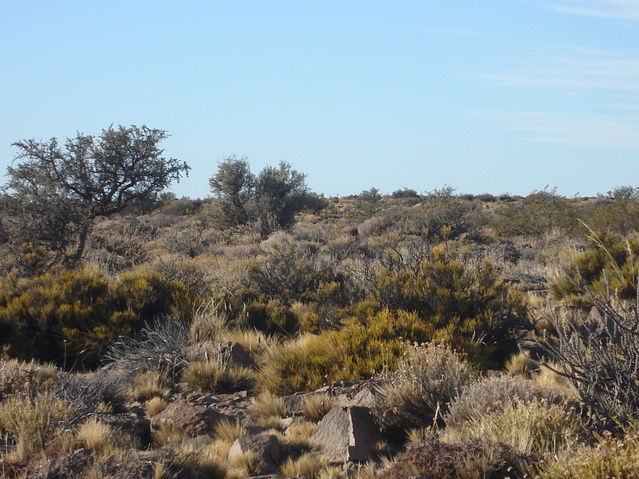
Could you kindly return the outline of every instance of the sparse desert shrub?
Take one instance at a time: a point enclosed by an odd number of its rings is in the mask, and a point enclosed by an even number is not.
[[[528,464],[533,461],[530,457],[517,452],[509,446],[486,440],[472,439],[461,443],[449,444],[434,440],[421,443],[415,443],[408,446],[407,450],[396,457],[393,464],[388,468],[379,472],[375,477],[382,479],[405,479],[409,477],[417,477],[425,479],[438,479],[442,478],[459,479],[501,479],[507,477],[514,479],[522,479],[530,477]]]
[[[535,381],[526,379],[520,376],[501,376],[486,378],[469,385],[449,406],[449,412],[445,416],[446,428],[453,428],[460,427],[465,423],[502,410],[509,405],[513,406],[519,403],[527,403],[535,401],[542,401],[549,405],[562,405],[568,412],[578,406],[570,398],[565,396],[563,388],[540,387]]]
[[[103,369],[88,373],[65,374],[57,381],[54,390],[56,395],[64,399],[73,409],[76,413],[76,421],[102,408],[106,407],[117,410],[122,406],[126,399],[128,384],[126,378],[117,372],[106,369]]]
[[[386,385],[382,385],[379,390],[385,397],[385,401],[378,406],[376,414],[382,426],[391,436],[401,438],[409,428],[438,424],[448,408],[448,404],[462,392],[478,376],[471,365],[448,346],[444,345],[426,344],[421,346],[411,347],[410,351],[402,358],[397,369]]]
[[[636,380],[636,372],[639,367],[639,341],[637,335],[639,324],[639,299],[637,295],[636,276],[639,266],[636,257],[639,247],[635,240],[617,238],[607,239],[593,235],[597,248],[578,260],[589,265],[581,279],[572,279],[572,283],[581,297],[594,306],[587,317],[579,310],[559,307],[549,313],[547,318],[553,326],[555,337],[541,337],[540,342],[552,359],[562,367],[555,371],[571,380],[587,407],[599,418],[625,421],[629,417],[637,417],[639,409],[639,387]]]
[[[596,445],[586,445],[565,451],[559,455],[555,461],[549,461],[541,468],[540,479],[562,479],[566,478],[583,479],[617,478],[622,479],[639,479],[639,470],[636,466],[639,462],[639,435],[636,423],[632,423],[624,427],[623,435],[619,437],[608,434],[600,438]]]
[[[556,188],[534,191],[526,197],[517,202],[512,202],[499,209],[493,225],[500,235],[507,236],[521,235],[542,238],[552,230],[559,229],[566,234],[571,234],[578,230],[579,224],[577,220],[579,216],[573,203],[568,199],[556,193]]]
[[[120,369],[128,372],[139,371],[153,371],[166,373],[173,378],[187,362],[188,358],[185,349],[189,345],[188,327],[184,321],[169,315],[162,315],[146,323],[136,335],[132,337],[122,336],[108,348],[105,356]]]

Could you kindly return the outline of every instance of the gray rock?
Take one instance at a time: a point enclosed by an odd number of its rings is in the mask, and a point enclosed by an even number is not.
[[[185,403],[177,402],[170,404],[161,412],[151,419],[151,429],[156,430],[163,428],[173,428],[184,431],[188,435],[194,437],[202,435],[212,435],[215,427],[220,420],[226,418],[233,419],[228,416],[214,409],[205,406],[191,405]]]
[[[351,398],[345,395],[340,395],[338,398],[338,405],[345,407],[359,406],[368,408],[372,410],[385,400],[385,396],[380,393],[372,384],[371,386],[367,386],[362,389]]]
[[[381,435],[370,409],[366,407],[357,406],[343,407],[339,406],[332,409],[319,423],[312,438],[322,445],[325,454],[329,461],[334,463],[357,462],[365,462],[374,456],[376,443],[381,440]]]
[[[236,458],[247,452],[252,452],[256,454],[258,459],[264,467],[262,472],[267,473],[274,472],[279,464],[282,450],[279,441],[275,435],[249,435],[238,438],[229,450],[228,459],[230,463]]]

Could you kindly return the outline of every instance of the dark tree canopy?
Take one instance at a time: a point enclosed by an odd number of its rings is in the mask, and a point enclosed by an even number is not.
[[[267,236],[271,233],[280,229],[286,229],[294,223],[294,215],[306,207],[309,196],[308,188],[305,182],[305,175],[295,170],[291,170],[291,165],[285,162],[281,162],[277,168],[268,166],[261,171],[256,180],[255,194],[262,235]]]
[[[281,161],[277,167],[267,166],[256,176],[251,173],[248,158],[231,156],[218,164],[218,172],[208,181],[217,200],[215,214],[221,226],[233,226],[253,221],[259,221],[262,236],[266,237],[272,232],[289,228],[294,222],[294,215],[307,208],[318,209],[322,207],[322,200],[316,195],[310,192],[305,182],[305,175],[291,168],[291,164]]]
[[[134,126],[128,127],[107,128],[97,137],[80,134],[60,145],[56,137],[44,142],[31,139],[13,143],[19,151],[15,158],[16,165],[8,168],[9,181],[4,188],[3,207],[9,220],[9,230],[16,240],[43,244],[56,254],[58,259],[78,259],[82,256],[87,235],[95,218],[121,212],[130,206],[153,197],[189,171],[188,165],[173,158],[166,159],[158,145],[169,135],[162,130]],[[76,247],[71,255],[67,249],[72,246]]]
[[[235,226],[249,222],[249,214],[246,208],[249,201],[253,200],[254,192],[255,176],[251,173],[249,163],[247,157],[239,158],[232,156],[219,163],[218,168],[218,172],[209,180],[209,184],[213,193],[218,200],[218,206],[219,216],[225,226]]]

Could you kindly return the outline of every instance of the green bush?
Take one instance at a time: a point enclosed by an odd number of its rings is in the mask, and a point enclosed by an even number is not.
[[[104,347],[122,335],[129,335],[143,326],[146,321],[158,315],[168,313],[180,313],[190,306],[190,296],[185,287],[176,282],[166,282],[159,274],[141,269],[127,272],[115,280],[110,280],[94,269],[69,270],[60,268],[32,278],[13,279],[8,277],[3,279],[0,289],[0,330],[3,334],[2,347],[8,357],[29,358],[55,362],[60,365],[70,366],[77,363],[87,366],[95,366]]]
[[[392,311],[372,306],[373,312],[368,316],[350,318],[341,330],[324,332],[319,335],[305,335],[299,339],[287,342],[278,348],[265,364],[258,379],[258,388],[267,389],[274,393],[283,395],[303,390],[314,390],[324,385],[337,381],[359,380],[371,377],[380,372],[394,370],[407,342],[422,341],[429,335],[427,330],[416,314],[403,311]]]
[[[506,284],[498,280],[496,272],[488,262],[465,263],[448,257],[443,246],[439,245],[431,249],[429,256],[417,267],[398,266],[381,268],[377,274],[375,287],[373,294],[376,300],[390,309],[400,309],[416,312],[430,332],[428,340],[447,343],[468,356],[470,360],[482,368],[503,366],[505,360],[516,351],[519,338],[529,327],[524,299],[520,292],[509,289]]]
[[[448,409],[448,405],[453,399],[461,394],[464,388],[476,380],[478,375],[469,362],[462,358],[448,346],[429,343],[419,346],[413,346],[401,359],[397,369],[388,382],[379,389],[386,398],[377,409],[377,415],[382,428],[393,437],[402,438],[409,428],[426,427],[442,423],[442,418]]]
[[[635,233],[624,237],[618,234],[608,234],[598,235],[593,232],[589,238],[590,248],[572,261],[567,270],[567,274],[560,278],[551,285],[551,290],[557,299],[566,299],[570,304],[592,306],[594,301],[588,296],[593,295],[603,298],[612,295],[623,300],[629,300],[636,297],[637,285],[637,275],[639,271],[639,236]]]
[[[530,236],[536,238],[542,238],[553,230],[560,230],[565,234],[571,234],[577,231],[579,227],[577,208],[571,200],[557,194],[556,188],[548,189],[534,191],[526,197],[518,201],[507,204],[498,210],[493,222],[494,227],[500,235],[510,236],[517,235]]]

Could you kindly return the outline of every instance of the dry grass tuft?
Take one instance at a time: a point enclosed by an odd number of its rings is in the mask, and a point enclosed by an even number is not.
[[[304,398],[302,406],[302,412],[306,417],[322,418],[332,409],[336,402],[335,397],[327,394],[310,394]]]
[[[219,453],[219,450],[211,446],[211,444],[204,444],[193,439],[189,439],[175,444],[176,460],[176,466],[180,472],[178,477],[197,478],[226,479],[227,475],[228,469],[225,463],[226,457],[222,458]]]
[[[193,360],[186,365],[182,372],[182,380],[194,389],[201,390],[208,390],[221,392],[242,390],[252,388],[255,381],[256,373],[250,368],[234,364],[228,355],[213,349],[207,352],[203,358]]]
[[[278,431],[276,434],[281,442],[290,446],[309,450],[313,448],[314,444],[312,437],[317,425],[313,422],[305,420],[296,420],[287,427],[284,433]]]
[[[12,459],[22,462],[27,460],[34,454],[42,450],[49,439],[51,439],[59,423],[69,418],[72,412],[66,404],[49,392],[38,394],[32,398],[19,395],[11,396],[0,403],[0,432],[14,438],[16,442],[16,447],[12,454]]]
[[[233,420],[229,419],[222,419],[216,424],[214,432],[216,437],[220,440],[227,442],[231,444],[240,437],[245,436],[247,432],[238,419]]]
[[[639,462],[639,424],[633,422],[624,428],[622,437],[614,437],[610,434],[605,435],[595,446],[583,446],[572,449],[568,449],[559,454],[556,461],[551,461],[544,466],[539,477],[543,479],[555,479],[572,478],[587,479],[614,478],[635,479],[639,478],[639,470],[637,466]]]
[[[241,344],[246,352],[254,359],[258,360],[271,352],[278,344],[278,340],[272,336],[260,331],[253,329],[236,328],[232,329],[227,329],[221,333],[220,340],[235,342]]]
[[[325,459],[323,459],[321,455],[315,452],[312,452],[301,455],[298,459],[288,458],[280,467],[279,472],[282,477],[291,478],[316,478],[326,467],[328,465]]]
[[[251,476],[259,475],[264,472],[265,466],[261,461],[257,453],[250,451],[246,451],[229,458],[228,464],[231,474],[235,474],[235,477],[241,477],[245,478]]]
[[[94,451],[100,463],[109,462],[123,462],[129,453],[128,450],[137,448],[137,444],[127,436],[115,430],[109,425],[99,421],[98,419],[92,418],[86,421],[79,426],[76,433],[76,441],[83,447]]]
[[[459,395],[466,386],[476,379],[476,373],[470,364],[459,356],[453,349],[445,345],[427,344],[411,348],[409,355],[402,359],[396,372],[389,382],[378,391],[387,398],[378,409],[377,414],[381,419],[382,425],[392,436],[403,436],[409,428],[432,425],[440,421],[451,400]]]
[[[534,371],[538,369],[537,363],[531,359],[525,354],[522,352],[512,355],[506,362],[505,367],[508,372],[512,374],[520,375],[528,378],[532,377]]]
[[[47,392],[59,377],[61,373],[56,367],[50,364],[40,364],[33,361],[28,362],[13,359],[9,360],[0,360],[0,399],[12,395],[17,394],[30,397],[34,397],[38,393]]]
[[[562,405],[549,403],[543,399],[535,399],[528,402],[519,400],[514,403],[508,403],[505,407],[486,414],[475,416],[461,425],[446,428],[440,436],[443,441],[449,443],[458,443],[470,438],[485,439],[510,446],[519,453],[526,455],[556,454],[564,448],[572,446],[589,438],[590,432],[581,418],[573,411],[567,411]]]
[[[287,409],[285,404],[283,398],[274,395],[269,391],[265,391],[255,398],[251,404],[247,409],[247,412],[255,424],[262,427],[273,427],[277,429],[281,428],[281,419],[287,415]]]
[[[134,399],[139,400],[148,400],[155,397],[164,398],[169,394],[170,390],[165,387],[166,383],[166,379],[160,371],[149,370],[135,376],[132,381],[132,387],[131,394]]]
[[[152,417],[158,414],[164,410],[168,405],[167,401],[161,397],[156,396],[148,400],[146,404],[146,412],[148,416]]]

